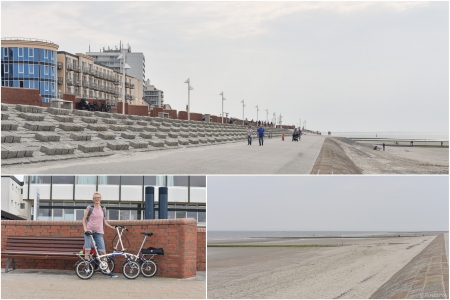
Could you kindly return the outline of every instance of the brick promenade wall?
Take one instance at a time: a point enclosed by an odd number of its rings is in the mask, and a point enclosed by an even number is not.
[[[38,89],[23,88],[5,87],[1,87],[1,102],[7,104],[22,104],[29,105],[42,106],[42,100]]]
[[[148,106],[146,105],[128,105],[127,103],[126,112],[129,115],[148,116]]]
[[[198,228],[197,231],[197,271],[206,271],[206,228]]]
[[[74,110],[76,107],[77,102],[76,100],[76,96],[72,94],[63,94],[63,100],[65,100],[72,101],[73,105]]]
[[[190,119],[194,121],[202,121],[203,114],[190,112]],[[188,113],[185,111],[179,111],[178,114],[178,119],[184,120],[188,120]]]
[[[169,219],[165,220],[107,221],[112,225],[124,225],[130,230],[123,233],[128,239],[124,238],[124,245],[128,252],[136,254],[142,242],[143,236],[140,232],[148,231],[153,232],[153,236],[147,238],[144,248],[153,247],[164,248],[165,256],[158,256],[155,260],[158,264],[159,270],[157,275],[166,277],[181,278],[188,278],[196,276],[198,247],[197,242],[199,236],[197,229],[197,223],[195,219]],[[1,220],[1,242],[2,252],[5,248],[7,236],[20,236],[83,237],[83,227],[81,221],[19,221]],[[42,259],[16,259],[19,268],[26,269],[63,269],[72,270],[77,258],[74,254],[74,260]],[[112,241],[117,231],[105,227],[105,241],[107,254],[112,252]],[[123,257],[115,256],[116,266],[115,272],[120,273]],[[5,267],[6,258],[2,257],[0,266]]]
[[[163,112],[163,108],[159,108],[155,107],[151,109],[150,116],[153,117],[158,117],[158,113],[161,112]]]

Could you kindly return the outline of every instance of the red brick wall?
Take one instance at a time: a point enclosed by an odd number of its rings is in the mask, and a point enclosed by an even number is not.
[[[213,122],[217,122],[218,117],[216,116],[211,115],[210,117],[212,121]]]
[[[22,104],[29,105],[42,106],[42,100],[38,89],[23,88],[5,87],[1,86],[1,102],[7,104]]]
[[[206,228],[198,228],[197,231],[197,271],[206,271]]]
[[[126,104],[126,114],[131,115],[148,116],[148,106],[146,105],[130,105]]]
[[[163,110],[164,113],[168,113],[170,118],[173,119],[177,119],[177,110]]]
[[[112,225],[125,225],[129,230],[124,233],[128,239],[124,238],[124,245],[128,252],[135,254],[139,249],[144,237],[139,232],[150,231],[155,235],[147,238],[144,247],[153,247],[164,248],[165,256],[159,256],[155,259],[159,267],[158,276],[181,278],[188,278],[196,276],[197,263],[198,241],[197,224],[194,219],[168,219],[166,220],[146,220],[124,221],[108,221]],[[83,237],[83,227],[81,221],[17,221],[1,220],[1,250],[5,249],[6,240],[8,236],[46,236]],[[18,268],[29,269],[62,269],[73,270],[73,266],[76,260],[40,259],[17,259]],[[107,253],[113,252],[112,243],[116,231],[105,227],[105,241]],[[115,272],[121,272],[121,266],[124,258],[117,255]],[[5,267],[6,258],[2,255],[1,266]]]
[[[63,100],[65,100],[72,101],[73,103],[73,107],[75,110],[77,102],[81,101],[80,100],[76,101],[76,96],[72,94],[63,94]]]
[[[163,108],[155,107],[151,109],[150,116],[153,117],[158,117],[158,113],[161,112],[163,112]]]
[[[190,119],[194,121],[202,121],[203,114],[190,112]],[[179,111],[178,114],[178,119],[187,120],[188,120],[188,113],[185,111]]]

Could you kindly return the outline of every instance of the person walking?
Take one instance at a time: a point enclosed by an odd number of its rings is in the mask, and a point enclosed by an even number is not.
[[[385,143],[382,144],[383,148],[383,151],[385,151]]]
[[[257,129],[259,138],[259,145],[262,146],[263,146],[264,137],[264,133],[265,131],[263,127],[261,126],[263,125],[259,125],[259,128]]]
[[[104,225],[114,230],[115,228],[109,224],[106,220],[106,211],[105,207],[100,205],[101,199],[101,195],[98,191],[93,194],[93,199],[94,205],[90,205],[86,208],[82,222],[85,232],[91,232],[98,249],[100,255],[106,254],[105,244],[103,239],[104,229]],[[88,235],[84,234],[85,246],[85,259],[89,259],[89,254],[91,250],[92,244],[92,239]],[[117,278],[118,276],[112,273],[112,269],[107,275],[112,278]]]
[[[252,141],[252,136],[253,132],[252,131],[251,126],[248,126],[247,135],[248,145],[251,145]]]

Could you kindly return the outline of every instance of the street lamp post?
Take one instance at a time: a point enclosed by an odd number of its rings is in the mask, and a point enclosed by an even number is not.
[[[276,114],[274,111],[273,116],[273,120],[272,118],[273,122],[274,128],[276,128]]]
[[[255,107],[257,110],[257,114],[256,123],[258,123],[258,113],[259,109],[257,104]]]
[[[242,119],[244,125],[244,108],[245,106],[244,99],[240,102],[243,103],[243,118]]]
[[[122,59],[123,61],[123,83],[122,87],[123,87],[122,93],[123,99],[122,97],[123,104],[123,108],[122,106],[123,111],[122,114],[125,114],[125,93],[126,95],[125,88],[125,74],[126,74],[125,70],[132,68],[127,64],[126,63],[126,54],[125,49],[121,50],[124,51],[116,58],[118,59]]]
[[[190,86],[190,80],[189,78],[183,83],[187,83],[188,85],[188,112],[187,110],[188,114],[188,121],[190,121],[190,90],[193,90],[193,88],[194,87]]]
[[[268,120],[268,109],[266,109],[266,122],[269,123]]]
[[[222,97],[222,115],[221,113],[222,122],[223,124],[223,114],[224,116],[223,107],[223,101],[227,99],[225,98],[224,98],[223,94],[223,90],[219,95],[223,96]]]

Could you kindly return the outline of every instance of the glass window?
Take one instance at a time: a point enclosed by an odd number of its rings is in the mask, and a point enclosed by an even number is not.
[[[24,64],[18,64],[18,73],[24,73]]]
[[[64,220],[74,220],[74,209],[65,208],[64,211]],[[64,206],[72,206],[75,204],[72,202],[66,202],[65,201]]]
[[[176,209],[177,209],[176,213],[176,217],[177,219],[182,218],[186,218],[186,211],[183,210],[187,208],[186,207],[185,205],[176,205]]]
[[[55,72],[54,66],[52,66],[51,69],[51,75],[54,75],[55,74],[54,70]]]
[[[192,212],[188,211],[187,214],[187,218],[192,218],[197,219],[197,212]]]
[[[173,176],[173,185],[176,186],[188,186],[188,176]]]
[[[31,183],[34,184],[50,184],[51,182],[51,176],[31,176]]]
[[[75,176],[53,176],[53,184],[74,184]]]
[[[144,176],[144,185],[156,185],[156,176]]]
[[[78,210],[77,208],[76,213],[76,220],[83,220],[85,210]]]
[[[20,208],[21,210],[25,209],[25,203],[20,203]]]
[[[108,211],[107,209],[108,216],[108,220],[119,220],[119,210],[117,209],[109,209]],[[116,204],[110,204],[109,207],[117,207],[120,205]]]
[[[142,185],[143,181],[143,176],[121,176],[121,184],[124,185]]]
[[[45,91],[49,91],[49,82],[44,82]]]
[[[8,48],[9,47],[5,47],[4,49],[3,47],[3,55],[4,57],[8,57],[8,51],[9,53]]]
[[[51,55],[51,60],[54,60],[54,51],[50,51]]]
[[[4,69],[4,73],[6,73],[4,74],[9,73],[9,64],[5,64],[3,65]]]
[[[48,58],[48,50],[46,49],[44,49],[44,58]]]
[[[28,73],[30,74],[34,74],[34,65],[32,64],[28,64]]]
[[[51,220],[51,208],[39,208],[38,216],[38,220]]]
[[[53,81],[51,84],[52,88],[52,92],[56,91],[55,90],[55,84]]]
[[[49,67],[48,66],[44,66],[44,74],[47,75],[49,74]]]
[[[137,204],[130,204],[131,207],[137,209],[135,210],[131,210],[130,213],[130,220],[138,220],[138,211],[139,205]]]
[[[130,210],[123,210],[121,209],[119,213],[120,215],[120,220],[130,220]],[[130,207],[130,204],[121,204],[120,206],[121,208],[124,207]]]
[[[23,57],[24,55],[24,50],[23,52],[24,49],[20,47],[18,49],[18,55],[19,57]]]
[[[97,180],[97,176],[76,176],[76,184],[90,184],[95,185]]]
[[[34,48],[28,48],[28,55],[30,58],[34,57]]]
[[[120,176],[98,176],[98,184],[101,185],[119,185],[120,183]]]
[[[174,219],[175,217],[175,211],[171,211],[169,210],[168,213],[168,219]],[[171,208],[175,208],[175,205],[168,205],[168,207],[169,209]]]
[[[205,210],[205,211],[199,212],[198,213],[198,217],[197,221],[200,222],[206,222],[206,212],[206,207],[204,206],[199,206],[199,209],[201,209]]]
[[[206,187],[206,176],[190,176],[190,186],[193,187]]]
[[[63,209],[61,209],[55,208],[57,209],[53,209],[53,220],[63,220]],[[61,202],[55,202],[54,201],[53,206],[61,206],[64,204]]]

